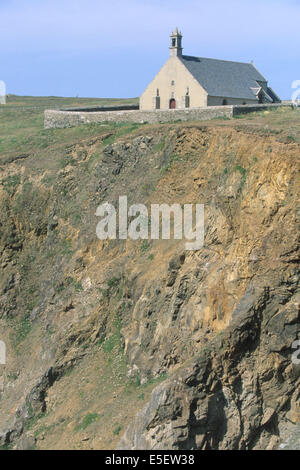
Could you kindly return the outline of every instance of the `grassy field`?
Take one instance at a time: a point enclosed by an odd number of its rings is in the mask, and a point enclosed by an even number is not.
[[[95,125],[84,125],[67,129],[60,129],[44,130],[44,109],[64,107],[95,106],[130,104],[138,104],[138,98],[128,99],[69,98],[51,97],[27,97],[9,96],[7,104],[0,106],[0,162],[11,161],[15,158],[36,154],[52,146],[77,142],[83,139],[99,135],[100,128],[104,133],[104,126]],[[265,111],[239,116],[232,120],[213,120],[202,124],[212,126],[218,125],[225,126],[238,126],[268,134],[277,134],[278,138],[290,142],[300,142],[300,110],[293,110],[289,108],[280,108],[276,110]],[[105,128],[112,130],[116,127],[113,124]],[[187,123],[184,125],[193,125],[193,123]]]
[[[127,104],[129,105],[134,104],[138,104],[138,98],[123,99],[113,98],[82,98],[76,97],[72,98],[51,96],[47,97],[36,97],[26,96],[8,95],[7,100],[6,106],[13,107],[41,107],[46,108],[69,107],[101,106],[105,106],[122,105]]]
[[[9,96],[7,104],[0,106],[0,161],[11,161],[12,158],[28,154],[36,153],[52,145],[77,141],[83,138],[99,134],[99,126],[81,126],[77,128],[67,129],[44,130],[44,109],[64,107],[93,106],[100,106],[128,104],[138,104],[138,99],[125,99],[69,98],[45,97],[25,97]]]
[[[123,132],[131,125],[127,124],[105,126],[96,124],[84,125],[67,129],[44,129],[44,109],[64,107],[120,105],[125,104],[137,104],[138,98],[126,99],[76,98],[9,96],[7,104],[0,106],[0,163],[8,162],[31,155],[40,155],[41,151],[57,146],[76,143],[84,139],[98,135],[103,132],[112,131],[114,134],[118,127],[124,127]],[[276,110],[264,111],[239,116],[231,120],[215,120],[203,122],[203,125],[214,126],[218,125],[225,126],[243,127],[253,131],[268,134],[276,134],[281,141],[300,143],[300,110],[293,110],[289,108],[280,108]],[[188,126],[196,124],[191,122],[184,124]],[[183,125],[178,122],[178,126]]]

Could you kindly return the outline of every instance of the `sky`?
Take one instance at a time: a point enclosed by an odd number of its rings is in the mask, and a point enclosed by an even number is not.
[[[300,9],[300,0],[99,0],[0,0],[0,79],[6,82],[7,93],[38,96],[123,97],[135,97],[140,95],[168,58],[169,54],[169,36],[176,26],[182,31],[184,54],[221,59],[249,62],[253,60],[255,65],[282,99],[291,99],[293,81],[300,80],[300,35],[299,31]]]

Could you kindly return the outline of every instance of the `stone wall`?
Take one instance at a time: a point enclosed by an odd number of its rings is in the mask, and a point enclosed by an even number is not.
[[[233,106],[233,116],[255,112],[261,111],[268,110],[273,108],[274,109],[281,107],[292,107],[292,105],[291,104],[279,103],[274,103],[272,104],[251,104],[243,106]]]
[[[158,123],[182,121],[199,121],[210,120],[216,118],[231,118],[237,115],[279,107],[288,105],[282,104],[277,104],[267,105],[228,106],[210,106],[210,107],[168,110],[144,111],[135,110],[129,111],[115,111],[89,112],[53,110],[45,110],[44,117],[44,125],[46,129],[53,128],[61,128],[77,126],[83,124],[111,122],[154,123]]]
[[[233,106],[224,106],[220,107],[191,108],[184,110],[167,110],[145,111],[116,111],[94,112],[74,112],[68,111],[46,110],[44,123],[46,128],[60,128],[76,126],[82,124],[108,122],[121,122],[144,123],[151,123],[183,121],[198,120],[206,120],[221,117],[231,118],[233,114]]]

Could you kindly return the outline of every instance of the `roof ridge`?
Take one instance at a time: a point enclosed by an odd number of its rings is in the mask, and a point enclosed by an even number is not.
[[[196,56],[186,55],[187,54],[180,56],[183,58],[188,57],[197,59],[201,59],[212,60],[222,62],[238,63],[240,64],[251,65],[255,68],[256,68],[253,63],[249,62],[245,62],[237,61],[222,59],[217,59],[209,57],[204,57]]]

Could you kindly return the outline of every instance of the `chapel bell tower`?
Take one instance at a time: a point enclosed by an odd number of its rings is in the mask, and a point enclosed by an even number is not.
[[[171,35],[170,38],[171,38],[170,55],[171,57],[178,56],[182,56],[182,49],[183,51],[182,44],[182,36],[181,32],[179,32],[177,26],[175,30]]]

